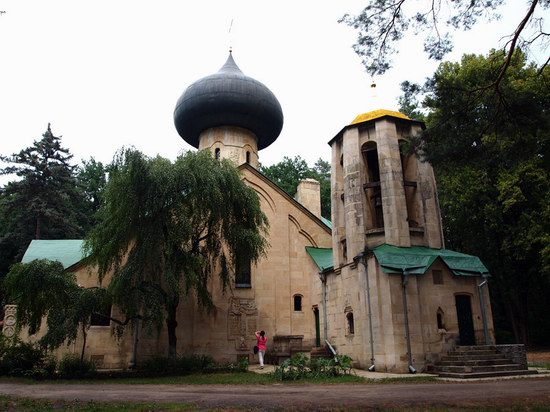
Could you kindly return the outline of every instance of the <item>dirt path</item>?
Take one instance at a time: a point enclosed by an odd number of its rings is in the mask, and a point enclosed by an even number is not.
[[[515,379],[511,380],[457,383],[380,384],[320,385],[153,385],[83,384],[66,385],[56,384],[26,384],[0,383],[0,393],[18,397],[55,400],[104,401],[160,403],[166,402],[195,404],[197,408],[234,407],[255,407],[263,409],[280,409],[289,408],[317,410],[327,408],[336,408],[353,407],[365,409],[387,407],[420,407],[429,405],[444,407],[490,405],[494,406],[537,402],[550,405],[550,379]]]

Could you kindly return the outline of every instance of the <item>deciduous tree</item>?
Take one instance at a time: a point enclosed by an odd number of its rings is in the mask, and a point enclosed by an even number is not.
[[[525,343],[544,342],[550,338],[549,301],[547,297],[550,292],[550,127],[550,75],[547,69],[540,72],[535,65],[527,63],[526,56],[517,49],[502,80],[499,92],[485,86],[499,69],[506,52],[494,51],[485,56],[465,55],[460,63],[443,63],[422,89],[425,93],[423,105],[427,115],[427,129],[414,144],[421,155],[432,163],[436,172],[447,241],[452,248],[480,256],[492,273],[492,290],[495,304],[495,316],[501,328],[511,327],[517,340]]]
[[[207,151],[195,153],[189,152],[177,158],[175,162],[159,157],[151,159],[137,151],[128,149],[118,153],[110,169],[109,181],[104,192],[104,202],[99,209],[99,221],[87,238],[85,244],[91,263],[96,264],[101,278],[109,277],[109,287],[115,304],[129,317],[138,316],[159,327],[165,322],[168,334],[169,355],[176,356],[177,309],[182,297],[187,294],[193,295],[198,303],[207,309],[212,307],[210,291],[211,278],[216,276],[225,291],[233,274],[237,257],[255,262],[263,256],[267,247],[265,236],[268,226],[267,218],[261,210],[258,195],[243,182],[236,168],[229,160],[214,160]]]
[[[293,159],[285,156],[281,162],[266,167],[260,166],[259,170],[274,182],[282,189],[291,196],[295,196],[299,182],[304,179],[308,178],[312,178],[320,182],[321,198],[321,215],[329,220],[331,218],[330,179],[330,164],[324,160],[320,159],[316,162],[313,168],[310,168],[305,160],[298,156]]]
[[[14,265],[6,276],[4,283],[8,301],[18,305],[17,312],[17,328],[28,327],[29,334],[35,334],[40,330],[43,320],[46,319],[46,330],[39,343],[43,348],[54,349],[59,347],[64,343],[68,345],[75,341],[80,330],[83,338],[81,353],[81,360],[83,360],[85,352],[87,332],[91,324],[91,319],[94,314],[101,314],[101,310],[105,302],[109,300],[109,295],[106,289],[98,288],[83,288],[77,284],[74,273],[65,271],[60,262],[43,259],[32,261],[28,263],[18,263]]]

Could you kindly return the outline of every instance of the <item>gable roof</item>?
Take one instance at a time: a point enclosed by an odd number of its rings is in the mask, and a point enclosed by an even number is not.
[[[332,225],[330,221],[322,217],[318,217],[303,205],[291,196],[281,188],[274,182],[258,170],[247,163],[244,163],[237,167],[241,171],[246,170],[257,176],[259,178],[264,181],[299,209],[303,211],[307,215],[315,221],[326,231],[330,234],[332,233]]]
[[[25,253],[21,261],[23,263],[28,263],[36,259],[47,259],[61,262],[65,269],[79,262],[85,257],[82,250],[83,240],[79,239],[72,239],[68,240],[64,239],[62,240],[32,240]]]

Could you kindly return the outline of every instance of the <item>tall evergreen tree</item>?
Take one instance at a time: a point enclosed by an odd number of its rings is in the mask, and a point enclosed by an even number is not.
[[[83,237],[81,225],[83,218],[81,212],[77,206],[82,203],[82,195],[77,186],[74,174],[75,167],[70,164],[72,156],[69,151],[61,146],[61,138],[54,136],[48,123],[48,128],[40,140],[34,142],[32,146],[10,156],[1,156],[0,159],[9,165],[0,171],[3,175],[16,175],[19,179],[10,182],[0,190],[0,219],[3,224],[0,230],[0,261],[2,265],[0,272],[3,276],[11,264],[20,260],[31,239],[66,239]]]

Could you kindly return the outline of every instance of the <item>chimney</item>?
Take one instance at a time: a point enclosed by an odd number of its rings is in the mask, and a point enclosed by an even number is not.
[[[296,200],[309,210],[312,213],[319,218],[321,217],[321,210],[320,187],[320,183],[314,179],[305,179],[300,181],[297,189]]]

